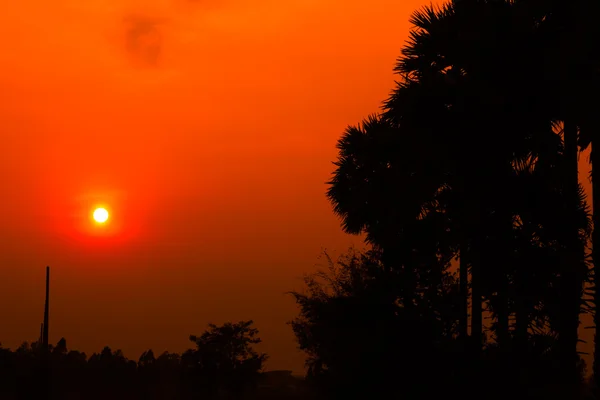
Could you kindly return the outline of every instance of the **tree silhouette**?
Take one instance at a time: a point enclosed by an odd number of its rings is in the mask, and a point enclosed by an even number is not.
[[[438,8],[431,6],[414,13],[411,22],[416,26],[395,68],[402,78],[385,105],[383,116],[371,116],[359,126],[348,128],[338,143],[339,155],[328,193],[346,233],[366,233],[367,242],[395,257],[383,257],[384,264],[410,271],[416,276],[425,264],[411,264],[419,249],[436,246],[437,256],[447,258],[449,254],[459,258],[463,311],[459,320],[463,337],[466,330],[467,267],[471,266],[472,292],[472,335],[475,352],[481,348],[484,303],[495,319],[492,329],[500,347],[524,360],[534,328],[556,337],[553,353],[563,368],[563,375],[577,376],[577,328],[587,270],[585,248],[589,233],[589,219],[585,198],[577,179],[577,126],[569,120],[564,103],[542,78],[553,74],[547,54],[561,50],[548,12],[524,2],[487,1],[456,1]],[[420,228],[431,211],[438,215],[436,227],[429,225],[427,235]],[[473,145],[488,140],[494,145],[474,150]],[[516,316],[511,344],[510,315]],[[414,237],[420,238],[421,247],[414,246]]]
[[[600,157],[598,152],[594,152],[593,142],[596,138],[599,127],[596,112],[599,104],[596,94],[600,88],[600,78],[598,67],[600,63],[600,55],[597,50],[600,37],[600,30],[596,18],[600,9],[598,2],[585,0],[578,0],[570,2],[544,4],[546,14],[553,16],[547,29],[551,38],[555,40],[562,39],[554,49],[556,54],[560,54],[556,63],[549,63],[547,75],[555,78],[554,83],[559,90],[561,110],[568,114],[574,126],[579,129],[579,144],[583,150],[592,145],[590,160],[592,167],[592,192],[594,228],[599,225],[597,212],[600,208],[598,185],[593,175],[594,165],[600,165]],[[595,282],[596,277],[600,274],[597,250],[600,246],[592,246],[593,271],[594,283],[592,288],[594,315],[594,326],[598,327],[600,323],[600,316],[596,310],[597,305],[600,301],[600,292]],[[599,379],[600,340],[596,330],[594,342],[594,375]],[[594,229],[592,241],[597,245],[600,241],[600,232]],[[542,8],[541,4],[536,8]]]
[[[457,286],[453,276],[445,272],[443,282],[431,282],[432,288],[421,287],[423,293],[419,301],[410,309],[397,300],[401,297],[401,281],[396,273],[385,268],[378,252],[359,253],[351,251],[334,262],[326,253],[327,269],[305,277],[307,292],[291,292],[300,308],[300,315],[291,324],[301,349],[308,353],[307,365],[312,382],[331,398],[346,398],[350,396],[376,398],[402,394],[424,398],[435,393],[434,388],[426,386],[425,382],[430,379],[443,379],[440,384],[451,383],[451,376],[443,363],[447,361],[441,355],[440,349],[451,350],[452,339],[456,332]]]
[[[196,347],[182,354],[164,352],[156,358],[152,350],[145,351],[139,358],[139,362],[128,360],[120,350],[113,351],[109,346],[87,358],[85,353],[67,349],[67,341],[63,338],[54,346],[50,345],[49,369],[51,382],[50,391],[39,385],[40,371],[44,357],[43,350],[38,342],[25,342],[14,351],[0,347],[0,399],[29,399],[42,397],[54,399],[138,399],[142,400],[157,399],[192,399],[202,395],[206,398],[211,395],[216,399],[260,398],[264,395],[257,386],[263,374],[262,368],[267,356],[254,350],[253,346],[259,343],[258,331],[250,320],[235,323],[227,323],[220,326],[210,325],[208,330],[199,336],[192,336]],[[293,396],[293,390],[282,388],[280,394]]]
[[[182,356],[186,366],[202,378],[204,395],[210,398],[217,398],[221,392],[227,392],[238,399],[247,391],[255,389],[258,381],[259,375],[267,358],[267,354],[255,352],[253,346],[261,342],[257,329],[252,327],[253,320],[234,323],[226,323],[221,326],[210,324],[208,330],[199,336],[192,335],[189,339],[197,345],[195,349],[188,351]]]
[[[467,265],[472,266],[473,307],[472,322],[474,342],[480,343],[482,318],[481,307],[483,276],[491,271],[481,271],[483,265],[489,270],[491,257],[481,252],[486,247],[481,241],[486,218],[504,207],[500,203],[506,200],[506,187],[500,185],[510,177],[513,162],[524,159],[537,149],[531,148],[530,131],[534,121],[524,117],[533,105],[515,95],[524,92],[515,90],[523,81],[523,76],[514,76],[514,58],[504,57],[504,49],[509,48],[516,55],[526,54],[519,28],[512,17],[509,2],[459,1],[446,4],[442,8],[426,7],[414,13],[411,20],[415,27],[396,67],[403,80],[387,102],[385,115],[402,130],[406,128],[406,121],[416,111],[406,104],[406,98],[412,96],[406,88],[425,84],[429,93],[434,93],[430,102],[438,102],[437,108],[429,106],[416,113],[427,114],[429,109],[445,110],[446,117],[441,119],[441,126],[429,133],[430,141],[441,143],[441,152],[434,152],[436,159],[443,160],[447,183],[456,197],[449,205],[458,208],[453,211],[460,252],[462,291],[466,298]],[[498,306],[498,340],[506,342],[508,335],[508,313]],[[481,151],[472,151],[472,144],[479,140],[483,133],[494,140],[494,146]],[[495,274],[504,289],[497,292],[499,297],[508,292],[504,273]],[[512,217],[509,212],[503,212],[505,227],[510,228]],[[419,132],[429,128],[416,124],[409,129]],[[461,323],[464,332],[466,310]],[[440,113],[435,111],[436,119],[440,119]],[[497,304],[507,304],[505,298]]]

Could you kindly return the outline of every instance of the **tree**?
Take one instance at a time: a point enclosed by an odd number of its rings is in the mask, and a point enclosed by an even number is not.
[[[445,270],[442,279],[430,281],[430,286],[420,286],[421,296],[413,308],[404,307],[398,300],[404,290],[402,283],[412,286],[411,282],[403,281],[395,271],[385,268],[381,260],[381,253],[374,251],[360,253],[352,250],[335,261],[325,254],[327,268],[305,278],[306,292],[291,292],[301,310],[299,316],[290,322],[301,350],[307,353],[308,377],[328,396],[339,398],[355,397],[384,398],[393,394],[434,395],[433,388],[425,384],[425,380],[438,379],[440,387],[453,382],[441,350],[452,351],[453,338],[456,333],[457,287],[455,278]]]
[[[121,397],[125,397],[135,392],[135,385],[136,363],[126,358],[121,350],[112,351],[110,347],[106,346],[99,354],[95,353],[90,356],[87,365],[90,372],[91,384],[99,388],[98,393],[94,393],[101,397],[105,397],[111,394],[114,398],[116,392]]]
[[[565,120],[562,152],[565,162],[559,162],[564,176],[555,181],[570,199],[566,212],[572,214],[568,221],[577,221],[576,214],[579,204],[579,185],[577,179],[577,127],[570,122],[576,116],[570,102],[558,97],[541,77],[553,77],[559,84],[559,94],[565,98],[574,93],[570,77],[577,69],[561,63],[549,63],[549,53],[567,54],[560,47],[570,39],[557,31],[555,20],[563,21],[562,14],[527,2],[490,1],[454,1],[440,8],[426,7],[414,13],[411,21],[415,27],[396,69],[404,78],[386,105],[386,114],[400,127],[406,124],[406,102],[397,94],[415,83],[432,82],[437,86],[446,86],[446,90],[431,90],[432,97],[456,113],[444,130],[452,135],[452,141],[442,140],[448,153],[454,156],[450,163],[448,184],[463,196],[463,212],[459,215],[462,247],[470,247],[473,255],[482,256],[486,260],[471,257],[474,302],[472,320],[474,336],[479,336],[481,329],[481,274],[489,273],[480,269],[488,264],[489,257],[482,253],[482,227],[491,211],[495,213],[503,208],[501,204],[493,204],[490,199],[503,198],[501,191],[507,188],[497,184],[510,176],[512,163],[542,156],[557,141],[549,129],[556,120]],[[561,295],[566,306],[562,318],[563,363],[574,364],[576,352],[578,311],[580,306],[582,275],[576,273],[585,258],[577,224],[569,223],[570,238],[566,238],[561,275],[563,282]],[[482,128],[494,141],[494,148],[472,153],[470,145],[483,133]],[[507,338],[508,318],[506,310],[501,310],[507,299],[498,302],[499,337]],[[504,213],[506,231],[510,231],[513,215]],[[507,282],[501,273],[494,275],[505,281],[497,294],[507,293]],[[483,180],[473,168],[473,164],[488,172]],[[452,96],[437,96],[439,92],[448,93],[450,84]],[[464,282],[465,270],[461,251],[461,269]],[[441,140],[442,131],[434,139]],[[505,56],[510,48],[511,57]]]
[[[571,120],[579,129],[579,144],[583,150],[592,146],[590,161],[592,168],[592,192],[594,229],[592,239],[593,281],[592,285],[594,324],[596,331],[594,342],[594,362],[593,371],[596,381],[596,386],[600,388],[600,337],[598,333],[600,318],[597,308],[600,303],[600,290],[596,280],[600,273],[600,257],[598,251],[600,247],[600,231],[595,228],[600,225],[600,190],[594,172],[600,164],[600,152],[594,152],[594,140],[598,140],[599,123],[596,115],[599,104],[596,94],[600,88],[600,54],[597,49],[600,38],[600,29],[596,19],[600,9],[598,2],[585,0],[551,3],[548,7],[560,8],[552,14],[554,16],[548,30],[554,38],[561,38],[558,58],[560,62],[550,66],[547,73],[563,83],[559,86],[563,109],[569,112]]]
[[[482,321],[482,279],[490,272],[481,269],[490,266],[491,257],[481,252],[485,247],[482,242],[484,226],[488,217],[503,207],[494,200],[506,198],[501,185],[511,173],[513,161],[526,158],[532,150],[529,138],[533,120],[524,116],[538,109],[526,97],[520,98],[523,82],[527,88],[528,65],[517,68],[513,65],[520,55],[527,55],[530,42],[522,38],[523,27],[511,12],[511,4],[500,1],[455,1],[438,8],[429,6],[415,12],[410,20],[414,27],[395,69],[403,78],[386,104],[386,116],[401,128],[406,125],[407,114],[415,112],[411,107],[406,107],[406,98],[410,93],[402,95],[406,87],[425,84],[428,88],[435,86],[431,101],[439,103],[434,108],[430,106],[416,113],[427,114],[427,108],[435,110],[445,107],[448,115],[436,132],[429,134],[431,143],[441,142],[443,155],[434,154],[445,163],[446,181],[456,199],[449,204],[456,207],[453,211],[460,255],[460,266],[463,296],[467,296],[467,266],[471,265],[473,294],[472,333],[476,344],[481,343]],[[508,315],[506,310],[498,307],[498,339],[504,343],[508,338]],[[495,144],[479,151],[472,151],[473,145],[484,136]],[[497,273],[501,289],[497,295],[507,294],[507,283],[503,273]],[[505,231],[511,229],[512,215],[503,212]],[[428,129],[418,124],[409,128],[418,132]],[[508,48],[516,57],[504,57]],[[466,312],[464,310],[461,324],[464,330]],[[440,119],[440,113],[435,111],[435,119]],[[508,303],[505,299],[497,305]],[[496,264],[500,269],[505,264]]]
[[[191,335],[190,340],[195,343],[196,348],[183,354],[182,361],[186,367],[193,372],[194,376],[201,379],[200,383],[207,395],[215,397],[222,391],[228,392],[235,397],[240,397],[247,391],[255,388],[264,363],[267,359],[267,355],[256,351],[253,346],[262,342],[258,335],[259,331],[253,327],[253,320],[234,323],[226,323],[220,326],[210,324],[208,330],[199,336]]]
[[[575,372],[577,328],[582,297],[581,288],[585,278],[585,246],[588,223],[580,186],[576,178],[577,139],[562,100],[541,77],[552,76],[548,54],[559,50],[556,39],[548,34],[548,12],[525,2],[490,1],[455,1],[440,8],[426,7],[414,14],[411,22],[416,26],[395,68],[402,78],[386,103],[382,117],[370,117],[359,126],[348,128],[338,144],[339,155],[328,195],[347,233],[366,233],[367,241],[384,252],[384,264],[409,271],[416,276],[424,264],[410,264],[417,248],[411,241],[412,236],[425,237],[429,243],[445,243],[437,249],[439,255],[455,254],[460,258],[460,278],[463,297],[463,312],[460,319],[461,332],[466,332],[467,266],[471,266],[472,288],[472,337],[477,349],[481,348],[483,300],[489,304],[496,318],[496,338],[506,350],[509,346],[509,317],[511,312],[519,315],[514,331],[520,354],[524,354],[531,318],[545,319],[532,304],[544,298],[547,302],[541,309],[553,323],[546,328],[558,331],[561,364]],[[536,195],[537,203],[528,200],[529,190],[520,183],[518,166],[529,161],[536,172],[520,171],[539,183],[535,188],[556,199],[552,213],[542,216],[564,222],[567,228],[560,232],[532,208],[548,208]],[[548,260],[549,248],[562,260],[557,275],[562,281],[560,296],[567,307],[562,309],[544,294],[543,287],[557,287],[553,274],[539,275],[537,265]],[[430,226],[429,235],[415,235],[430,209],[439,214],[437,229]],[[544,276],[546,280],[542,285],[525,286],[532,276]],[[473,150],[473,143],[492,141],[493,146]],[[545,227],[545,241],[536,240],[541,231],[534,224]],[[566,120],[566,129],[556,129],[558,122]],[[541,184],[543,173],[554,178]]]

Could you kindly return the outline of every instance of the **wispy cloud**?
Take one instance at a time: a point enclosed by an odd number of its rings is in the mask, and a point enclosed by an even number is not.
[[[163,44],[163,35],[161,31],[161,19],[140,15],[133,14],[124,17],[125,31],[125,48],[129,54],[136,63],[140,63],[144,66],[156,67],[159,63]]]

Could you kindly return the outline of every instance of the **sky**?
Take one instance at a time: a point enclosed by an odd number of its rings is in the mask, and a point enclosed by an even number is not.
[[[286,323],[298,312],[288,291],[302,288],[301,275],[315,270],[322,249],[338,254],[361,240],[343,234],[324,194],[336,154],[335,143],[346,127],[377,111],[393,87],[393,65],[408,32],[408,16],[420,3],[381,0],[365,1],[301,0],[86,0],[22,0],[4,8],[0,16],[0,36],[4,39],[0,56],[0,134],[3,140],[0,172],[2,223],[0,230],[0,343],[12,349],[25,340],[37,340],[43,314],[45,265],[51,266],[50,342],[66,337],[68,346],[91,354],[107,345],[136,360],[144,350],[180,352],[192,346],[187,336],[202,333],[208,324],[253,319],[264,342],[260,348],[271,356],[266,368],[301,371],[304,360]],[[96,205],[105,205],[112,215],[103,229],[92,223],[90,213]]]
[[[336,255],[353,245],[361,247],[360,239],[344,235],[324,194],[336,154],[335,143],[346,127],[377,111],[395,84],[392,69],[409,31],[408,16],[425,1],[357,0],[86,0],[23,0],[9,4],[0,15],[0,36],[4,39],[0,59],[0,134],[3,140],[0,173],[2,222],[0,234],[0,344],[13,348],[25,340],[37,340],[43,315],[45,265],[51,265],[50,342],[66,337],[68,346],[90,354],[107,345],[136,360],[144,350],[180,352],[192,346],[187,336],[202,333],[208,324],[253,319],[264,342],[259,348],[270,355],[267,369],[290,369],[300,374],[304,360],[286,323],[298,313],[288,291],[302,288],[301,275],[314,271],[323,248]],[[109,223],[101,228],[89,220],[93,208],[101,204],[111,212]],[[587,162],[582,156],[582,181],[589,191]]]

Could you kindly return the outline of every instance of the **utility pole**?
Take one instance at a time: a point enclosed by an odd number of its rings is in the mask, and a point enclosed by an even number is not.
[[[47,351],[49,342],[48,343],[49,323],[49,288],[50,270],[48,265],[46,268],[46,290],[45,301],[44,320],[43,325],[42,344],[44,351]]]
[[[51,381],[50,370],[49,335],[49,292],[50,270],[48,265],[46,268],[46,286],[44,314],[43,322],[41,325],[39,343],[40,343],[39,354],[41,363],[36,373],[36,380],[39,384],[35,386],[36,398],[39,400],[49,400],[51,397],[50,385]]]

